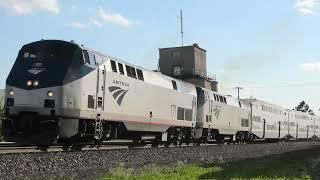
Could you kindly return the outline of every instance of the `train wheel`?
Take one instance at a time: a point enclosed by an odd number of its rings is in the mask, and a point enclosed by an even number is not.
[[[83,148],[84,147],[86,146],[84,145],[72,145],[70,148],[70,150],[75,151],[81,151]]]
[[[159,145],[159,143],[157,142],[153,142],[151,145],[151,147],[158,147]]]
[[[175,145],[177,146],[181,146],[183,142],[183,135],[181,131],[178,135],[178,136],[176,140],[176,144]]]
[[[38,145],[37,148],[38,149],[41,151],[47,152],[46,151],[48,150],[49,146],[47,145]]]
[[[169,142],[165,142],[164,145],[164,147],[168,148],[169,147],[171,143]]]
[[[217,144],[224,144],[224,136],[222,135],[217,135],[216,138]]]
[[[65,151],[69,151],[71,147],[72,146],[68,144],[64,144],[66,145],[63,145],[62,149]]]
[[[162,144],[163,144],[161,135],[157,135],[159,136],[156,136],[155,140],[153,141],[151,146],[153,147],[157,147]]]

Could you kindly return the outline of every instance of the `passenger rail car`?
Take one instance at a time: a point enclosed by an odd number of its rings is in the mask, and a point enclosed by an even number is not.
[[[305,139],[314,138],[315,136],[315,129],[314,131],[315,123],[314,116],[307,113],[302,112],[298,111],[291,110],[290,112],[289,110],[289,120],[291,124],[291,129],[290,127],[289,133],[291,136],[292,137],[298,139]]]
[[[150,141],[155,145],[162,144],[168,145],[172,143],[177,144],[195,142],[204,142],[212,140],[221,142],[225,140],[232,141],[247,141],[255,139],[307,139],[320,137],[319,118],[305,113],[287,110],[273,104],[254,99],[248,99],[240,100],[214,92],[162,74],[160,72],[147,70],[112,57],[75,43],[57,40],[41,40],[23,46],[20,51],[6,82],[5,110],[6,115],[3,121],[2,132],[6,140],[13,141],[44,143],[49,143],[57,140],[65,142],[119,139],[130,139],[136,142]]]
[[[252,121],[251,130],[252,136],[253,134],[256,138],[265,139],[281,139],[286,137],[288,133],[288,114],[285,109],[275,105],[262,101],[255,99],[245,99],[241,101],[251,104]]]
[[[220,94],[203,88],[197,87],[198,97],[198,111],[197,116],[196,135],[196,139],[215,140],[220,142],[227,138],[232,141],[244,139],[248,139],[249,126],[250,110],[250,106],[246,103],[240,101],[231,97]]]

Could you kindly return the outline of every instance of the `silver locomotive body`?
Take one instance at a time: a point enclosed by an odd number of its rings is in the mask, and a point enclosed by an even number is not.
[[[137,67],[71,42],[51,40],[43,40],[23,46],[7,80],[6,91],[6,117],[3,121],[3,132],[7,140],[15,140],[19,138],[25,141],[29,138],[49,142],[57,138],[61,140],[81,139],[92,138],[103,140],[124,138],[137,140],[150,139],[157,142],[182,140],[189,141],[193,138],[193,130],[195,126],[197,97],[196,91],[193,85],[163,75],[157,72],[150,71]]]

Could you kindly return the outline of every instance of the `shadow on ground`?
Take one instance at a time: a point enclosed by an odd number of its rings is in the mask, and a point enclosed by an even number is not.
[[[320,146],[315,146],[309,149],[300,150],[279,155],[274,155],[266,157],[256,159],[252,159],[244,160],[234,162],[219,164],[209,164],[204,167],[219,167],[219,171],[214,170],[202,175],[197,178],[202,179],[320,179]]]

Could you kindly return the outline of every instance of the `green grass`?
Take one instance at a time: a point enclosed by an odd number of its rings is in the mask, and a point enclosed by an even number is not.
[[[256,179],[312,179],[310,174],[308,173],[307,168],[306,162],[302,160],[288,160],[274,159],[270,160],[266,159],[258,159],[256,160],[249,160],[236,162],[217,165],[204,166],[194,165],[187,165],[173,168],[163,169],[159,169],[155,168],[151,170],[141,172],[133,173],[133,170],[125,170],[120,168],[112,171],[110,176],[106,176],[102,178],[103,180],[116,179],[129,179],[156,180],[161,179],[165,180],[172,179],[239,179],[239,180]]]

